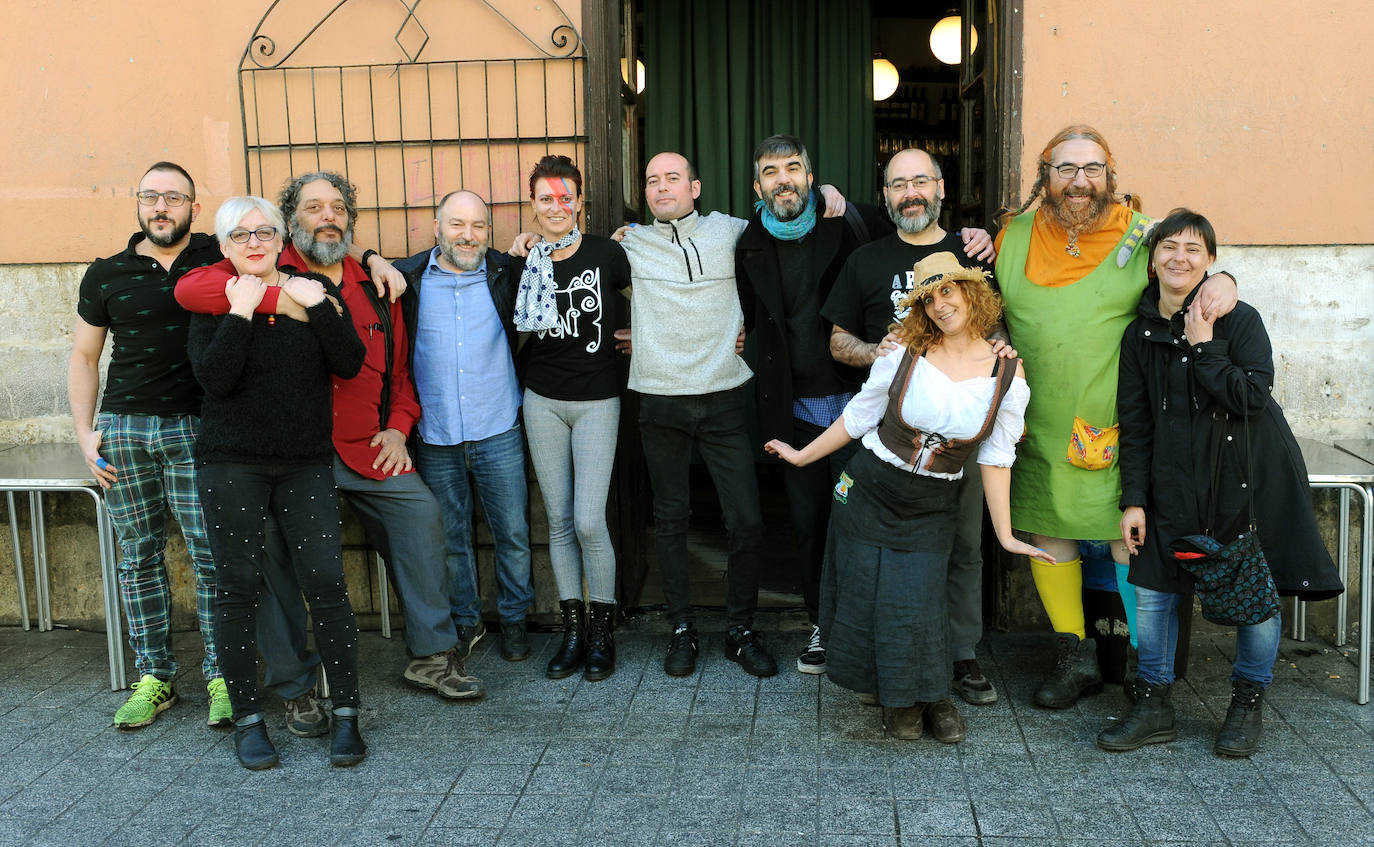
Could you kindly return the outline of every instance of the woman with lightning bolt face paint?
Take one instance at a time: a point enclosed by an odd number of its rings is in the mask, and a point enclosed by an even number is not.
[[[630,287],[630,264],[621,246],[610,239],[581,234],[576,223],[582,208],[582,175],[567,156],[545,156],[530,174],[530,195],[537,228],[543,238],[524,261],[520,293],[528,307],[525,326],[517,302],[517,326],[531,331],[518,364],[524,387],[524,420],[533,464],[548,514],[551,559],[559,594],[564,633],[562,645],[546,667],[549,678],[564,678],[582,669],[587,680],[596,681],[610,676],[614,669],[615,559],[606,519],[606,503],[618,432],[621,380],[613,339],[614,330],[623,324],[625,300],[617,293]],[[520,271],[521,260],[516,258],[512,271]]]

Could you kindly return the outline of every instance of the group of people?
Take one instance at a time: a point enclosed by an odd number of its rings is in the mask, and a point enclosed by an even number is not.
[[[343,578],[338,495],[349,502],[389,569],[406,613],[407,683],[457,701],[485,694],[464,663],[485,632],[472,536],[476,500],[492,533],[502,658],[516,662],[531,655],[524,621],[532,601],[526,451],[543,495],[563,633],[546,675],[603,680],[615,672],[616,564],[606,513],[623,393],[616,350],[626,351],[653,500],[654,546],[672,630],[662,667],[673,677],[693,674],[700,648],[690,596],[687,545],[691,459],[699,454],[716,487],[728,536],[726,657],[754,676],[776,675],[779,665],[754,625],[764,541],[751,422],[782,465],[811,632],[795,666],[857,692],[895,737],[961,741],[967,728],[950,694],[983,706],[999,696],[980,666],[983,501],[1004,549],[1026,556],[1059,645],[1055,669],[1034,696],[1039,706],[1064,709],[1103,684],[1084,619],[1079,539],[1110,540],[1139,662],[1131,712],[1097,741],[1104,750],[1125,750],[1177,737],[1169,698],[1179,602],[1191,585],[1168,551],[1178,535],[1242,524],[1248,484],[1261,505],[1259,531],[1278,590],[1315,600],[1342,590],[1307,501],[1301,458],[1272,395],[1272,357],[1259,315],[1237,300],[1234,279],[1207,275],[1217,244],[1205,217],[1180,209],[1156,225],[1118,200],[1111,151],[1094,129],[1075,125],[1046,144],[1031,197],[992,241],[983,229],[949,233],[939,225],[945,185],[934,157],[911,148],[887,163],[881,211],[815,185],[808,150],[792,135],[766,138],[753,153],[756,211],[749,221],[695,208],[702,185],[686,155],[664,151],[647,162],[644,197],[653,221],[603,237],[582,233],[583,175],[567,156],[544,156],[528,176],[535,232],[520,235],[507,254],[491,249],[491,210],[475,192],[454,190],[435,206],[434,247],[394,264],[353,243],[357,193],[342,175],[314,171],[290,181],[277,199],[229,197],[216,213],[214,237],[189,231],[200,211],[191,175],[170,161],[152,165],[137,188],[139,229],[122,253],[93,263],[82,282],[68,387],[79,443],[107,498],[120,541],[120,587],[140,679],[113,721],[121,730],[146,726],[175,702],[164,523],[169,509],[183,529],[194,570],[211,727],[233,728],[236,757],[250,770],[278,764],[258,691],[259,652],[293,735],[328,735],[331,764],[357,765],[368,750],[358,730],[357,630]],[[1216,750],[1231,756],[1254,752],[1280,630],[1278,616],[1240,631],[1232,704]],[[1240,459],[1237,420],[1272,450],[1250,471]],[[98,415],[99,361],[107,333],[115,337]],[[746,334],[755,338],[754,368],[741,355]],[[318,684],[322,667],[330,689],[326,711]]]

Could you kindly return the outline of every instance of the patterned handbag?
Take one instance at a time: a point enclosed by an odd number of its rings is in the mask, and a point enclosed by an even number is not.
[[[1246,464],[1242,483],[1248,494],[1248,528],[1229,542],[1223,543],[1212,537],[1221,480],[1222,425],[1217,423],[1208,528],[1204,534],[1185,536],[1170,543],[1170,549],[1177,563],[1195,577],[1195,591],[1201,602],[1203,618],[1221,625],[1254,625],[1270,619],[1280,611],[1280,599],[1258,536],[1253,499],[1252,472],[1248,417],[1241,415],[1244,422]],[[1214,420],[1223,421],[1229,416],[1224,413],[1214,413]]]

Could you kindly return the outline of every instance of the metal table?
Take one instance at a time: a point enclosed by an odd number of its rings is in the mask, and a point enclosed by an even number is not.
[[[1351,452],[1308,439],[1297,438],[1307,468],[1310,487],[1340,490],[1340,505],[1337,564],[1342,582],[1348,584],[1349,552],[1349,515],[1351,494],[1358,493],[1362,498],[1362,527],[1360,549],[1360,589],[1359,678],[1357,702],[1362,705],[1370,701],[1371,593],[1374,589],[1374,465]],[[1345,645],[1347,625],[1347,595],[1342,595],[1337,612],[1336,644]],[[1305,637],[1305,603],[1295,601],[1294,638]]]
[[[45,530],[41,494],[52,491],[83,492],[92,498],[96,513],[111,689],[120,690],[127,686],[122,646],[122,637],[114,535],[103,497],[103,490],[86,465],[77,445],[73,444],[14,445],[0,451],[0,489],[7,494],[17,566],[21,574],[20,603],[25,610],[21,616],[27,624],[27,602],[22,583],[22,565],[19,560],[18,533],[13,497],[14,492],[28,492],[31,512],[34,565],[40,632],[52,628]]]

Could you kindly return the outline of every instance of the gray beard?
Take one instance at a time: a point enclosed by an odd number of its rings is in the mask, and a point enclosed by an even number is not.
[[[900,231],[910,234],[920,233],[937,221],[941,212],[941,201],[936,197],[932,202],[924,207],[921,214],[915,217],[907,217],[899,208],[894,208],[889,202],[888,207],[889,216]]]
[[[324,267],[332,266],[339,263],[347,256],[352,244],[352,227],[344,230],[343,238],[336,242],[320,242],[315,240],[314,233],[297,228],[292,234],[292,243],[300,253],[314,264]]]
[[[482,247],[471,260],[464,259],[457,253],[455,244],[440,239],[440,249],[442,254],[454,265],[464,271],[474,271],[481,266],[487,248]]]
[[[765,200],[765,207],[780,221],[785,222],[793,220],[798,217],[805,211],[811,195],[809,190],[798,189],[794,207],[785,208],[770,194]]]

